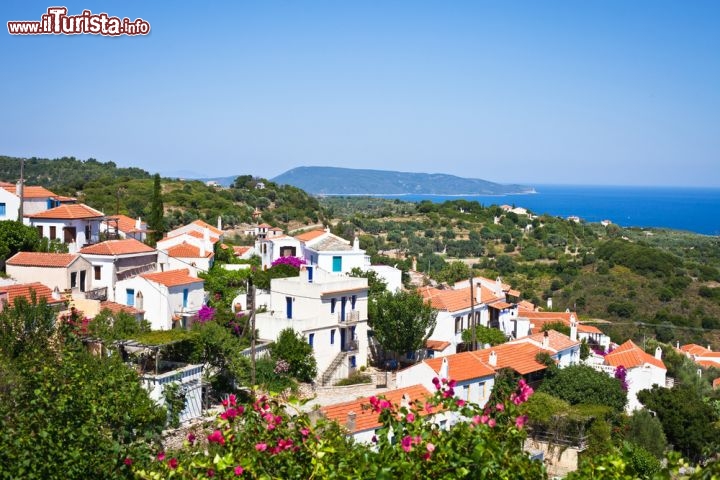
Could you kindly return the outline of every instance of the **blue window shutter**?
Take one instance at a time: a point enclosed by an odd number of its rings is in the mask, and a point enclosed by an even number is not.
[[[335,256],[333,257],[332,266],[333,272],[341,272],[342,270],[342,257],[340,256]]]
[[[308,339],[309,345],[312,347],[314,343],[314,338],[315,334],[314,333],[310,333]]]
[[[134,306],[135,294],[134,289],[126,289],[126,304],[129,306]]]
[[[183,308],[187,308],[188,304],[189,289],[184,289],[183,292],[183,305],[182,303]]]

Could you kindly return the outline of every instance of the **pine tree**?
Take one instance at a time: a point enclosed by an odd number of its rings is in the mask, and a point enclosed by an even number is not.
[[[164,213],[164,209],[162,197],[160,178],[160,174],[155,174],[154,179],[153,194],[152,194],[150,214],[148,220],[148,227],[151,231],[149,235],[150,242],[153,246],[159,239],[161,239],[165,231]]]

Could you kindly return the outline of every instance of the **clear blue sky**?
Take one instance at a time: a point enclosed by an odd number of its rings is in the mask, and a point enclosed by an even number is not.
[[[195,173],[207,176],[250,174],[271,178],[297,166],[314,165],[445,173],[506,183],[720,186],[720,2],[715,0],[431,1],[310,1],[166,2],[89,0],[64,2],[2,1],[2,31],[0,35],[0,155],[91,158],[168,174]],[[10,36],[5,24],[9,20],[39,20],[49,5],[66,5],[72,15],[86,9],[132,19],[141,17],[151,24],[151,35],[116,38],[87,35]]]

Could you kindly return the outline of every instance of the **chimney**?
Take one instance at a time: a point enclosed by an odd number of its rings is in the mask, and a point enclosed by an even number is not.
[[[356,421],[356,415],[354,411],[350,411],[349,413],[348,411],[347,418],[346,427],[348,431],[353,432],[355,431]]]
[[[497,355],[495,351],[491,351],[488,362],[491,367],[496,367],[497,365]]]
[[[676,341],[676,348],[679,349],[680,349],[680,345],[679,341]]]
[[[578,337],[577,321],[576,321],[574,316],[571,316],[570,329],[570,339],[573,341],[577,341]]]
[[[413,256],[412,259],[412,269],[413,271],[417,271],[417,257]]]
[[[61,296],[58,287],[56,286],[53,290],[51,295],[53,300],[60,300],[61,298]]]
[[[222,217],[220,216],[218,216],[217,223],[217,229],[221,231],[222,231]]]
[[[409,409],[411,405],[410,404],[410,398],[407,392],[403,394],[402,398],[401,396],[400,407],[404,407]]]
[[[711,346],[709,343],[707,346],[707,350],[711,352],[712,352]]]
[[[547,306],[548,310],[551,310],[553,307],[552,299],[550,296],[547,300]]]
[[[358,251],[360,250],[360,246],[359,239],[356,235],[354,238],[353,245],[353,249],[354,251]]]
[[[655,355],[654,355],[656,359],[661,360],[662,356],[662,350],[659,345],[655,350]]]
[[[545,331],[543,337],[542,344],[542,348],[547,349],[549,349],[549,335],[548,331]]]
[[[448,379],[449,377],[449,364],[447,358],[448,357],[443,357],[441,364],[441,367],[439,373],[439,377],[442,379]]]
[[[142,218],[138,217],[135,223],[135,229],[137,230],[141,230],[142,228],[142,224],[141,219]]]

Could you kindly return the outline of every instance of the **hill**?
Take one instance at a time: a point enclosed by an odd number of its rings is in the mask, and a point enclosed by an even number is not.
[[[533,191],[531,187],[516,185],[504,185],[480,179],[463,178],[452,175],[402,172],[392,171],[327,167],[297,167],[272,179],[279,184],[288,184],[302,189],[311,194],[338,195],[376,195],[387,194],[400,195],[407,194],[452,195],[458,194],[473,195],[494,195],[518,193],[527,193]]]

